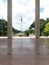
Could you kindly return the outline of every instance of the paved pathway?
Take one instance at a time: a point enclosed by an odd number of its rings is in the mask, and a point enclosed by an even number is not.
[[[8,50],[7,46],[8,42],[7,43],[7,38],[3,38],[2,40],[0,37],[0,65],[49,65],[49,59],[48,48],[44,45],[45,41],[46,40],[42,39],[40,41],[40,50],[39,48],[40,54],[36,54],[35,51],[35,38],[13,38],[12,41],[12,53],[11,54],[9,53],[8,55]],[[10,43],[10,42],[9,41],[9,43]]]

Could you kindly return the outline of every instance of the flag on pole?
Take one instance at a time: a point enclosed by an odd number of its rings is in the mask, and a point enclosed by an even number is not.
[[[22,21],[22,16],[21,18],[21,23]]]

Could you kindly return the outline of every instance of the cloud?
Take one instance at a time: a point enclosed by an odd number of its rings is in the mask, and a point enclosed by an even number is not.
[[[42,13],[40,13],[40,18],[44,18],[45,19],[49,17],[49,1],[47,0],[40,0],[40,8],[43,8],[44,10],[44,12]]]
[[[18,0],[18,4],[26,6],[27,4],[30,0]]]
[[[7,20],[7,1],[3,0],[0,0],[0,18],[2,18],[2,17]],[[5,1],[5,2],[4,3],[4,1]]]
[[[42,13],[44,12],[44,8],[42,6],[40,9],[41,14]]]
[[[17,29],[21,30],[21,21],[20,20],[22,16],[23,22],[22,24],[23,30],[28,29],[28,28],[35,19],[35,0],[12,0],[12,16],[13,14],[12,19],[12,26]],[[48,17],[49,17],[49,1],[47,0],[40,0],[40,18],[44,18],[44,19]],[[0,0],[0,17],[1,19],[3,15],[3,18],[7,20],[7,0]]]
[[[17,27],[16,26],[18,25],[19,30],[20,29],[19,26],[20,24],[21,25],[20,21],[21,17],[23,18],[23,22],[22,27],[23,25],[23,30],[29,27],[29,25],[33,22],[35,15],[35,11],[34,13],[35,7],[35,1],[29,0],[13,0],[12,4],[13,2],[13,25],[14,23],[13,28],[15,26],[16,29]],[[16,24],[16,22],[17,22],[17,23]],[[19,23],[19,25],[18,24]]]

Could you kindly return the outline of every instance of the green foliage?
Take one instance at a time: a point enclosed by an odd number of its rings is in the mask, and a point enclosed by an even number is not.
[[[47,20],[41,19],[40,20],[40,28],[39,26],[40,30],[40,36],[46,34],[44,33],[43,32],[43,31],[46,25],[49,21],[49,18],[45,19]],[[34,28],[35,30],[35,22],[35,21],[30,25],[29,29],[30,29]],[[35,31],[34,29],[34,33]],[[48,33],[48,32],[47,31],[47,33]]]
[[[40,37],[42,34],[42,32],[45,27],[46,23],[47,22],[43,19],[40,19]]]
[[[27,31],[24,31],[25,36],[29,36],[29,30],[25,30]]]
[[[13,28],[12,29],[12,30],[14,34],[19,32],[19,31]]]
[[[2,34],[2,30],[0,30],[0,37]]]
[[[40,28],[39,26],[40,30],[40,37],[41,35],[48,36],[49,34],[49,18],[45,19],[47,20],[41,19],[40,20]],[[0,35],[1,37],[3,33],[3,36],[7,36],[7,21],[2,19],[0,19]],[[35,34],[35,21],[30,25],[29,30],[24,31],[25,35],[28,36],[30,35],[28,34],[33,34],[31,33]],[[20,32],[22,32],[15,29],[12,27],[12,31],[14,35],[15,34]]]
[[[29,29],[35,28],[35,21],[30,25]]]
[[[30,25],[29,30],[29,34],[33,34],[31,33],[35,34],[35,21]]]
[[[0,19],[0,36],[1,36],[4,35],[2,36],[7,36],[7,21],[2,19]]]
[[[7,36],[7,21],[2,19],[0,19],[0,36],[3,36],[1,35],[6,36]],[[15,34],[19,32],[20,31],[16,30],[12,27],[12,31],[14,35]]]
[[[49,22],[48,22],[45,27],[43,31],[43,35],[44,35],[48,36],[49,34]]]
[[[33,29],[29,29],[29,34],[33,34],[31,33],[35,34],[35,30]]]

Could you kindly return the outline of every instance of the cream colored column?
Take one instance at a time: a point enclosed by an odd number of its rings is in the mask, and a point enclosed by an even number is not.
[[[39,25],[40,17],[40,0],[35,0],[35,33],[36,41],[36,45],[35,43],[36,50],[39,50],[39,47],[40,45],[39,46],[40,42],[39,44],[40,38],[39,40],[40,32],[40,23]]]
[[[8,31],[8,35],[7,33],[8,37],[8,38],[12,38],[12,0],[8,0],[8,8],[7,6],[8,10],[8,30],[7,28]]]
[[[11,54],[12,50],[12,0],[8,0],[7,3],[8,1],[8,8],[7,6],[8,10],[8,18],[7,16],[8,20],[8,30],[7,28],[8,34],[8,54]]]

